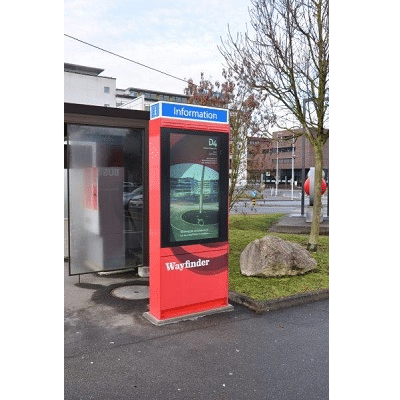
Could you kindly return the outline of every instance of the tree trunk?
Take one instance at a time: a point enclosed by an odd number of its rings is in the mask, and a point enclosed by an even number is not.
[[[311,230],[308,244],[307,245],[307,249],[314,252],[317,251],[319,233],[320,229],[320,217],[322,210],[321,179],[322,181],[323,155],[323,145],[318,139],[313,141],[312,146],[313,144],[315,163],[315,191],[314,195],[313,216],[311,226]]]

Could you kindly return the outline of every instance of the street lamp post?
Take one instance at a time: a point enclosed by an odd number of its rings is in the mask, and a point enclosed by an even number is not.
[[[305,136],[303,132],[302,141],[302,186],[301,207],[301,214],[303,217],[304,213],[304,209],[305,195],[304,191],[305,175],[305,143],[306,145]],[[304,99],[303,100],[303,108],[304,116],[305,118],[306,107],[306,103],[311,101],[315,98],[306,98]],[[329,101],[329,97],[324,97],[326,98],[324,99]]]
[[[278,194],[278,188],[279,170],[279,165],[278,167],[279,159],[279,150],[278,133],[277,135],[277,150],[276,167],[276,183],[275,196],[279,195]]]
[[[302,173],[301,177],[302,181],[302,186],[301,205],[301,214],[303,217],[304,213],[304,209],[305,195],[304,191],[305,173],[305,136],[303,133],[302,138]],[[303,100],[303,110],[305,106],[305,100]]]
[[[329,219],[329,172],[328,172],[326,177],[326,181],[328,190],[327,195],[327,216]]]
[[[304,193],[305,173],[305,147],[306,143],[305,139],[305,135],[303,132],[302,139],[302,186],[301,207],[301,214],[303,217],[304,213],[305,193]],[[313,100],[313,98],[306,98],[304,99],[303,100],[303,109],[304,115],[305,117],[305,113],[306,103]]]
[[[293,201],[294,197],[294,156],[294,137],[293,135],[292,146],[292,174],[291,191],[291,198]]]

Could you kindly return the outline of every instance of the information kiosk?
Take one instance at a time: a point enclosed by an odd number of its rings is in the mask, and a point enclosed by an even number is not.
[[[234,308],[228,304],[228,210],[229,162],[229,129],[228,110],[183,104],[159,102],[151,106],[149,132],[149,307],[149,311],[143,316],[155,324],[160,325],[180,320],[217,312],[229,311]]]

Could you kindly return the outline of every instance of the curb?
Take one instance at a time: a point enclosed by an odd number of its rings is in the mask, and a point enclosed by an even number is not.
[[[308,292],[277,299],[273,300],[263,301],[256,300],[250,297],[240,293],[233,291],[229,290],[229,300],[231,301],[245,306],[256,313],[260,313],[282,309],[298,305],[306,304],[315,301],[323,300],[329,298],[329,289],[323,289],[313,292]]]
[[[310,234],[311,228],[311,223],[304,220],[302,216],[286,214],[283,218],[281,218],[268,229],[268,232],[275,233],[303,234]],[[322,222],[320,224],[320,229],[319,234],[325,236],[329,236],[329,217],[324,217]]]

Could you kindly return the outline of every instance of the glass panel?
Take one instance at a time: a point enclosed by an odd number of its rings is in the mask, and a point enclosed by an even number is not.
[[[69,181],[70,263],[70,275],[76,274],[123,269],[142,264],[143,228],[142,143],[143,131],[125,128],[104,127],[75,125],[68,125],[69,167]]]

